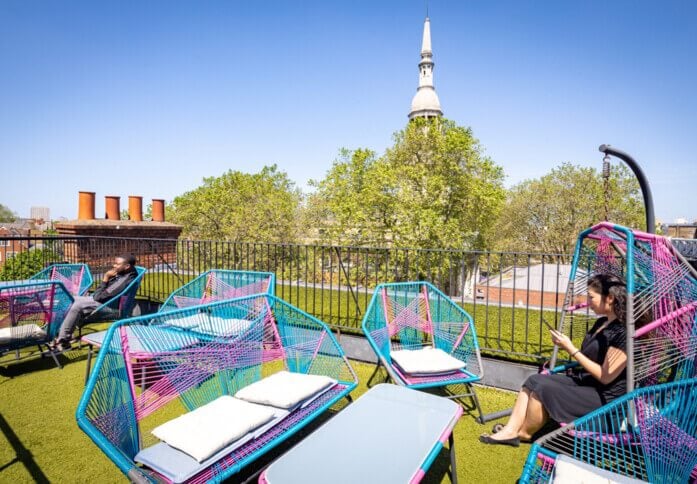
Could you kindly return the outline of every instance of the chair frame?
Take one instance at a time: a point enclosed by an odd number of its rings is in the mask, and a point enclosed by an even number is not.
[[[158,482],[165,477],[138,466],[133,459],[138,452],[144,448],[143,441],[149,435],[143,425],[153,425],[153,418],[148,418],[169,402],[177,400],[189,411],[224,394],[230,394],[262,377],[264,371],[278,371],[278,363],[282,362],[285,370],[331,376],[339,381],[335,387],[303,409],[295,411],[274,427],[190,479],[195,482],[220,481],[235,474],[294,434],[344,397],[351,402],[350,393],[357,385],[358,379],[336,339],[327,326],[316,318],[274,296],[257,294],[253,296],[211,303],[206,305],[122,320],[110,326],[95,365],[78,406],[76,417],[79,426],[131,480],[138,482]],[[194,345],[163,351],[160,368],[163,373],[143,391],[137,390],[127,330],[144,333],[157,328]],[[217,336],[192,327],[172,326],[168,323],[183,317],[205,317],[216,314],[235,318],[249,310],[250,328],[235,336]],[[143,339],[145,343],[155,354],[162,343]],[[209,346],[216,352],[205,356],[197,351]]]
[[[65,314],[74,300],[72,295],[60,281],[43,280],[45,281],[30,281],[14,284],[0,285],[0,304],[7,305],[9,327],[19,327],[22,320],[35,324],[39,322],[43,323],[42,331],[46,334],[41,338],[11,339],[8,343],[0,346],[0,354],[13,350],[17,350],[17,359],[23,359],[19,357],[19,349],[37,345],[41,356],[50,355],[58,368],[63,368],[57,357],[58,353],[48,345],[56,336]],[[24,302],[17,302],[17,298],[21,298]],[[46,351],[43,350],[42,345],[46,345]],[[40,319],[33,319],[38,315]],[[17,309],[18,303],[21,307]]]
[[[697,477],[697,408],[694,404],[697,394],[697,379],[693,378],[640,388],[613,401],[608,404],[541,438],[532,445],[522,472],[520,483],[536,483],[549,482],[553,474],[557,456],[564,455],[614,473],[651,482],[681,482],[694,481]],[[688,454],[685,461],[681,461],[681,452]]]
[[[158,311],[162,312],[210,303],[215,301],[242,297],[258,293],[275,294],[275,274],[271,272],[243,271],[235,270],[211,269],[202,273],[198,276],[172,292],[163,303]],[[255,286],[266,281],[266,290],[260,291]],[[218,286],[223,286],[221,290]],[[186,300],[186,304],[181,303]]]
[[[29,280],[56,280],[62,282],[68,291],[74,296],[84,295],[93,284],[93,278],[88,265],[83,263],[56,263],[48,266],[41,271],[30,277]],[[62,274],[64,271],[68,271],[72,274],[78,273],[79,277],[76,284],[70,277],[70,279]]]
[[[383,382],[393,381],[395,384],[414,389],[445,388],[451,385],[464,385],[466,391],[462,393],[451,393],[446,397],[460,400],[464,397],[470,397],[473,405],[467,409],[476,409],[479,415],[476,419],[482,423],[490,419],[483,412],[473,384],[483,378],[483,369],[479,347],[472,317],[464,310],[432,284],[424,281],[379,284],[375,289],[362,323],[362,329],[377,357],[376,366],[368,381],[369,387],[382,367],[387,372]],[[445,375],[410,377],[402,372],[393,365],[390,355],[395,338],[400,330],[390,327],[394,320],[413,310],[414,301],[418,305],[417,312],[425,311],[416,327],[409,328],[410,334],[401,333],[399,337],[404,348],[411,348],[428,344],[460,359],[465,354],[467,369],[449,373]],[[390,320],[390,292],[407,304]],[[441,309],[447,314],[443,317],[439,316]],[[437,307],[435,313],[433,309],[433,298]],[[455,316],[457,321],[444,320]],[[419,306],[418,300],[423,301],[423,306]],[[447,336],[437,336],[436,332]]]

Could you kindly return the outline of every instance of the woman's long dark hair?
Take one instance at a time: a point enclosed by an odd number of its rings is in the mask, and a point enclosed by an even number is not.
[[[602,273],[591,276],[588,282],[587,287],[604,296],[613,295],[614,299],[612,309],[619,322],[626,322],[627,292],[625,282],[615,275]]]

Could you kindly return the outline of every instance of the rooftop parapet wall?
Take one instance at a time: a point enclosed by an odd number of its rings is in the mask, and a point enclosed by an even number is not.
[[[57,223],[55,228],[59,235],[87,237],[72,241],[66,241],[64,248],[64,256],[67,262],[86,262],[93,268],[110,268],[114,257],[118,255],[131,253],[135,255],[139,265],[149,268],[156,264],[171,263],[176,261],[177,240],[181,233],[183,226],[165,222],[155,222],[145,221],[139,222],[127,220],[79,220]],[[105,246],[111,246],[110,250],[105,251]],[[111,241],[100,238],[115,238]],[[97,236],[101,239],[92,239]]]

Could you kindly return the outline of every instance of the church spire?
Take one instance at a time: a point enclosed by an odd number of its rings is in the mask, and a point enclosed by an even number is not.
[[[433,117],[442,116],[442,113],[439,100],[433,85],[433,72],[434,64],[432,58],[430,27],[430,20],[427,15],[424,24],[421,54],[421,60],[419,63],[419,85],[416,93],[412,101],[411,110],[408,116],[410,120],[419,117],[424,117],[428,118]]]

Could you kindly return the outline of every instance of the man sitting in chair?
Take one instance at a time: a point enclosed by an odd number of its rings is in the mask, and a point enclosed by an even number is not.
[[[60,328],[58,336],[52,345],[53,350],[64,351],[70,348],[73,331],[86,317],[91,315],[96,309],[122,291],[137,277],[136,260],[133,255],[122,255],[116,257],[112,269],[105,273],[101,283],[94,293],[89,296],[76,296]]]

